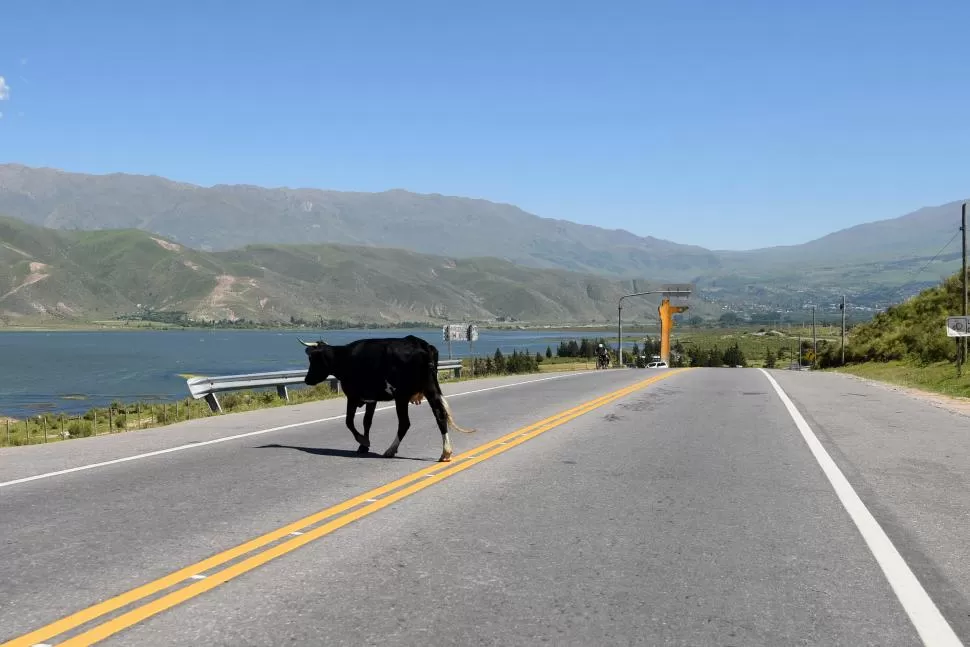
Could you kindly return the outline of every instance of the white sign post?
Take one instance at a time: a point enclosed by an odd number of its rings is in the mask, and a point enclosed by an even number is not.
[[[970,324],[970,317],[960,316],[948,316],[946,322],[946,331],[948,337],[966,337],[970,336],[970,330],[968,330],[968,324]]]
[[[452,359],[452,341],[467,341],[470,345],[470,353],[472,352],[473,342],[478,340],[479,334],[477,325],[472,324],[447,324],[442,327],[443,340],[448,341],[449,359]]]

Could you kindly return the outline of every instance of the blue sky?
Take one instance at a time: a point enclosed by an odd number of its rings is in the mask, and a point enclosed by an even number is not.
[[[970,2],[833,1],[507,2],[138,2],[10,0],[0,8],[0,72],[9,91],[0,90],[0,160],[78,171],[149,173],[200,184],[235,183],[373,191],[400,188],[510,202],[534,212],[723,250],[802,242],[840,228],[970,196]]]

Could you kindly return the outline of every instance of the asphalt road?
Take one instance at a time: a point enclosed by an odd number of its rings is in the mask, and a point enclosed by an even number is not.
[[[944,644],[949,628],[970,645],[970,558],[968,554],[970,419],[891,392],[832,375],[770,371],[776,385],[760,370],[692,369],[686,372],[630,370],[471,382],[446,387],[458,423],[479,429],[474,435],[454,433],[455,461],[436,464],[441,442],[426,404],[411,408],[413,425],[396,458],[361,457],[342,421],[342,402],[317,403],[198,421],[169,428],[0,451],[0,642],[68,618],[25,643],[147,645],[410,644],[915,645]],[[382,452],[394,433],[393,410],[376,415],[372,449]],[[264,538],[234,553],[234,547]]]

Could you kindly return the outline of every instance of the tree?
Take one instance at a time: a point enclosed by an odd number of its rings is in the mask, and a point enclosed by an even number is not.
[[[715,343],[714,347],[709,350],[705,358],[706,362],[705,365],[709,367],[720,367],[724,365],[724,357],[722,353]]]
[[[494,367],[496,373],[504,373],[506,369],[505,363],[506,365],[505,359],[500,349],[496,348],[493,359]]]
[[[687,350],[687,354],[690,366],[703,366],[706,361],[706,357],[703,355],[701,350],[695,345],[691,345]]]
[[[545,356],[547,359],[551,359],[553,355],[552,352],[551,346],[547,346],[546,353],[545,351]]]
[[[766,353],[765,363],[765,367],[770,369],[775,368],[776,364],[776,357],[773,351],[769,348]]]
[[[577,357],[581,356],[580,349],[580,345],[575,340],[571,340],[568,344],[569,356],[572,357]]]
[[[739,366],[746,367],[746,360],[736,341],[731,347],[724,351],[723,358],[724,363],[731,367]]]

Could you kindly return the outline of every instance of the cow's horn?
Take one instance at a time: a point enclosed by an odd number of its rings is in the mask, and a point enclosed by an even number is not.
[[[308,342],[301,340],[303,339],[298,338],[298,341],[303,345],[307,347],[311,347],[311,348],[319,346],[319,342]]]

